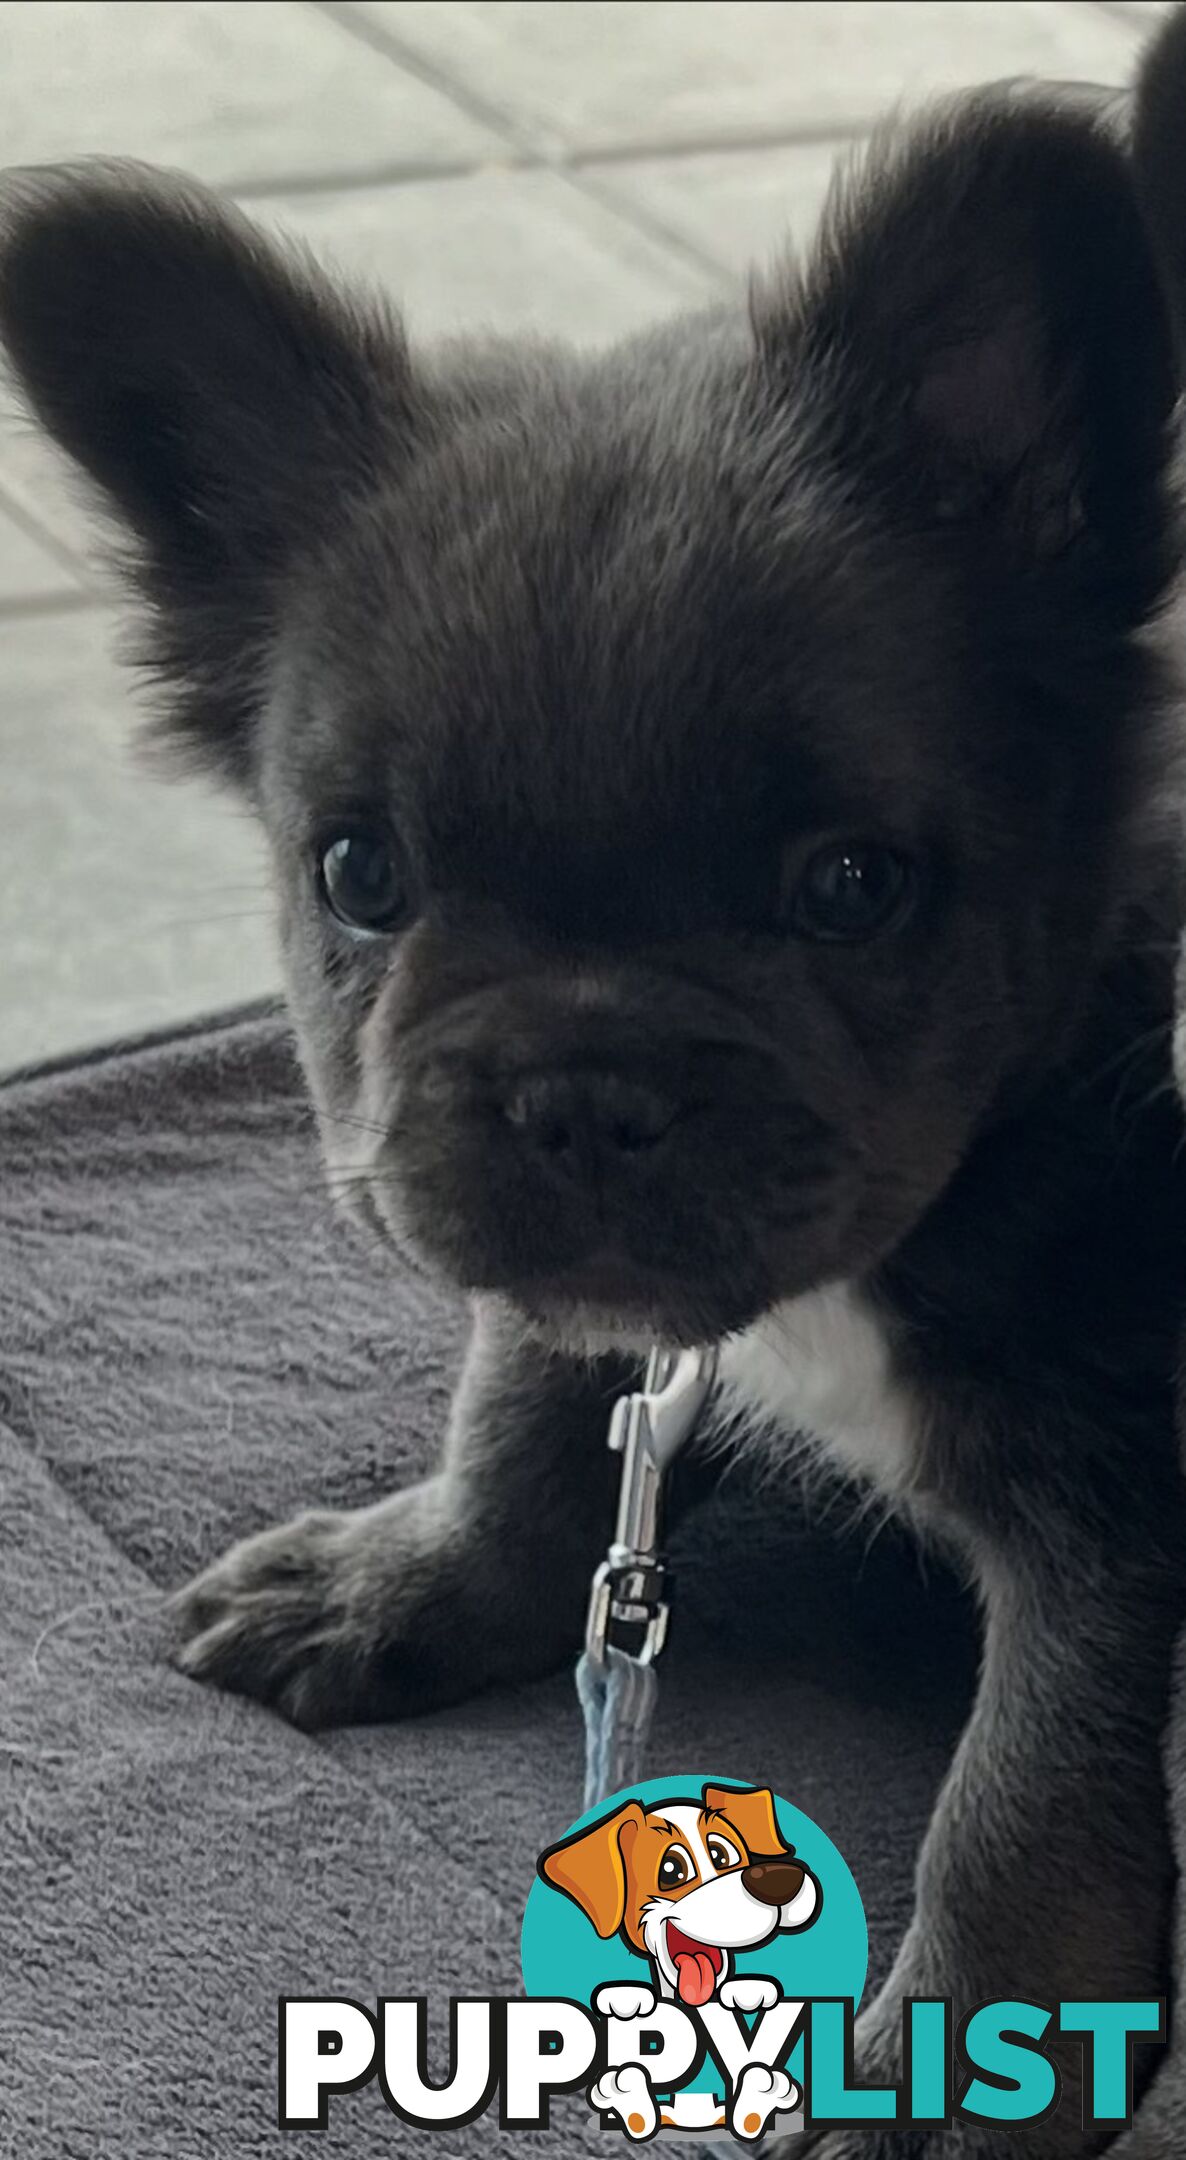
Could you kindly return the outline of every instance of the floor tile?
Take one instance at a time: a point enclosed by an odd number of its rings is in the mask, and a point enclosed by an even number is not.
[[[553,0],[358,0],[368,19],[522,120],[533,131],[588,151],[629,143],[652,145],[736,140],[756,131],[846,132],[864,125],[891,101],[962,83],[1029,71],[1112,82],[1127,79],[1139,32],[1101,6],[1076,5],[1073,0],[965,0],[950,6],[930,0],[630,0],[586,0],[582,5],[556,5]]]
[[[0,610],[14,603],[24,606],[42,600],[53,600],[80,590],[78,581],[53,550],[45,545],[0,503]]]
[[[0,1069],[214,1009],[266,992],[277,980],[262,852],[246,817],[198,784],[170,785],[137,769],[131,746],[129,677],[111,655],[112,623],[105,609],[74,614],[0,619],[0,765],[4,772],[5,832],[0,868]]]
[[[812,238],[834,169],[858,147],[852,138],[746,151],[718,151],[690,157],[675,156],[609,163],[596,168],[597,187],[626,210],[640,209],[682,239],[703,250],[733,276],[741,278],[752,264],[766,264],[789,244],[800,253]]]
[[[109,0],[5,0],[0,7],[0,143],[5,164],[44,161],[103,150],[178,166],[229,187],[314,173],[335,176],[380,166],[445,164],[480,157],[497,144],[444,95],[377,57],[317,9],[287,0],[185,0],[182,5]]]
[[[719,288],[714,278],[686,266],[558,176],[539,170],[487,172],[479,180],[458,178],[318,197],[261,198],[246,205],[252,216],[306,238],[317,254],[348,272],[379,281],[405,311],[414,334],[424,337],[485,329],[563,336],[580,343],[601,343],[648,324],[674,308],[713,296]]]
[[[95,525],[87,510],[85,489],[66,463],[18,409],[8,385],[0,381],[0,486],[14,506],[50,537],[73,560],[75,581],[83,584],[91,579],[95,549]]]

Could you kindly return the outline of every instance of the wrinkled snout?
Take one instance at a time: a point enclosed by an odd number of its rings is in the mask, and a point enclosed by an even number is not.
[[[351,1109],[378,1135],[370,1188],[375,1211],[413,1251],[469,1290],[499,1292],[548,1329],[623,1328],[674,1342],[710,1341],[745,1324],[768,1305],[787,1253],[806,1275],[820,1272],[815,1250],[846,1206],[838,1177],[850,1159],[833,1126],[805,1101],[783,1051],[739,1006],[716,990],[640,964],[582,972],[528,963],[514,952],[467,953],[464,983],[449,979],[458,951],[441,940],[422,949],[412,938],[400,974],[367,1024],[362,1092]]]
[[[515,1081],[503,1094],[502,1110],[521,1150],[537,1171],[563,1183],[576,1183],[598,1193],[609,1180],[628,1176],[659,1151],[686,1107],[673,1090],[609,1070],[570,1072],[545,1070]]]

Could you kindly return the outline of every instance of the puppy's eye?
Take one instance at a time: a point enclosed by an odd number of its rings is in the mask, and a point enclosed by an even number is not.
[[[351,928],[374,935],[394,931],[406,920],[409,912],[408,896],[392,841],[380,832],[357,828],[341,833],[321,848],[318,870],[321,891],[334,916]]]
[[[713,1867],[722,1871],[737,1866],[740,1861],[740,1854],[728,1839],[716,1834],[708,1839],[706,1848]]]
[[[658,1870],[658,1882],[661,1889],[668,1890],[682,1886],[692,1880],[694,1873],[689,1855],[681,1846],[673,1845],[666,1850]]]
[[[821,849],[808,863],[791,898],[788,926],[799,935],[826,942],[861,942],[899,926],[908,912],[914,895],[913,869],[908,859],[890,847],[873,843],[847,842]]]

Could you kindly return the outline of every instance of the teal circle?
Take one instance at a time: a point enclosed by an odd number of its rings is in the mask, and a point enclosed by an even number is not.
[[[868,1938],[864,1909],[855,1880],[837,1847],[808,1815],[785,1798],[774,1795],[776,1819],[785,1840],[815,1875],[823,1892],[818,1918],[801,1932],[776,1936],[762,1948],[734,1955],[735,1971],[775,1978],[787,1999],[843,1997],[858,2008],[867,1978]],[[525,1990],[533,1998],[566,1998],[591,2004],[595,1990],[608,1983],[646,1980],[650,1965],[616,1936],[604,1942],[572,1899],[537,1876],[528,1897],[522,1929],[521,1955]],[[651,1780],[623,1791],[577,1817],[565,1837],[607,1817],[632,1798],[648,1809],[679,1800],[699,1804],[704,1785],[750,1790],[748,1780],[707,1772]],[[709,2062],[687,2089],[705,2089],[720,2078]],[[791,2074],[802,2079],[802,2039],[787,2058]]]

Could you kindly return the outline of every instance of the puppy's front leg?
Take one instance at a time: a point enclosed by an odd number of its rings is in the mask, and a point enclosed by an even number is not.
[[[1186,2150],[1186,2037],[1180,2005],[1186,1968],[1186,1636],[1179,1637],[1175,1661],[1173,1699],[1165,1755],[1166,1780],[1177,1869],[1176,1920],[1172,1952],[1178,2002],[1171,2006],[1169,2042],[1154,2078],[1136,2110],[1133,2126],[1108,2151],[1114,2160],[1178,2160]]]
[[[885,1986],[858,2025],[858,2071],[869,2082],[896,2082],[901,2074],[901,2004],[904,1996],[935,1995],[952,1999],[957,2020],[980,2000],[1024,1997],[1050,2006],[1064,1999],[1163,1995],[1172,1871],[1159,1757],[1178,1598],[1166,1547],[1181,1512],[1170,1495],[1160,1527],[1119,1500],[1111,1524],[1101,1507],[1095,1531],[1058,1513],[1048,1490],[1044,1512],[1032,1513],[1032,1491],[977,1553],[986,1626],[978,1700],[937,1805],[921,1855],[914,1917]],[[1112,2133],[1083,2130],[1080,2046],[1067,2042],[1056,2055],[1063,2086],[1061,2104],[1046,2121],[1010,2131],[966,2122],[953,2131],[826,2131],[795,2148],[821,2160],[926,2160],[942,2152],[973,2160],[1005,2151],[1039,2160],[1098,2152]]]
[[[484,1311],[477,1319],[453,1408],[442,1467],[436,1476],[374,1505],[352,1512],[312,1512],[239,1543],[185,1588],[175,1602],[184,1637],[176,1659],[183,1670],[274,1705],[302,1728],[392,1718],[454,1702],[495,1681],[539,1675],[576,1653],[592,1569],[604,1551],[611,1526],[615,1461],[605,1446],[612,1398],[636,1376],[622,1358],[579,1363],[547,1352],[504,1316]]]

